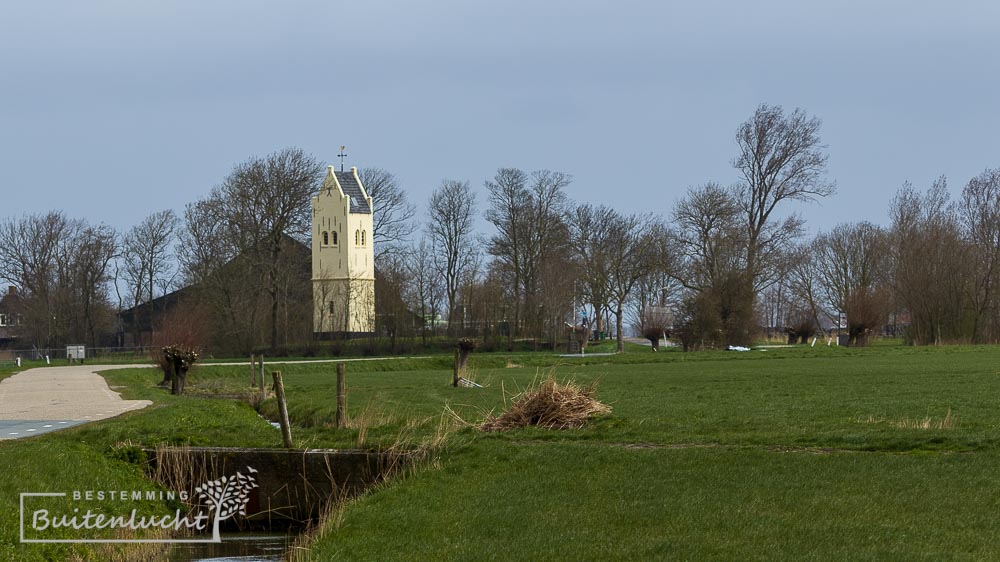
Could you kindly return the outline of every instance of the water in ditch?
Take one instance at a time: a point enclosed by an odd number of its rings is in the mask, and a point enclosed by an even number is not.
[[[222,543],[176,544],[171,548],[167,559],[171,562],[236,562],[269,562],[282,560],[296,538],[295,534],[239,533],[222,533]]]

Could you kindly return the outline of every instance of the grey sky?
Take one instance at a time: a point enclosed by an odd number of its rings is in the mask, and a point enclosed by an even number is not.
[[[710,180],[733,183],[734,132],[760,102],[802,108],[821,118],[838,195],[818,206],[799,207],[813,228],[827,228],[844,221],[866,219],[884,223],[889,200],[906,179],[922,189],[944,173],[955,190],[984,168],[1000,166],[1000,33],[1000,4],[992,2],[723,2],[459,1],[261,2],[257,1],[123,2],[7,2],[0,11],[0,217],[61,207],[69,214],[123,228],[164,207],[179,210],[218,183],[236,162],[288,146],[299,146],[333,164],[340,144],[348,144],[348,165],[384,167],[396,173],[414,201],[422,205],[442,179],[467,179],[477,188],[501,166],[564,171],[576,177],[569,194],[576,200],[611,204],[625,211],[651,210],[665,214],[687,187]]]

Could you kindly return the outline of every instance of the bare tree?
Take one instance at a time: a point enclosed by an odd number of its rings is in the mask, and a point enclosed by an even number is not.
[[[675,205],[673,216],[676,227],[675,236],[681,261],[680,266],[671,271],[683,285],[689,289],[700,291],[720,285],[735,270],[745,269],[743,250],[746,244],[745,232],[739,222],[740,209],[734,194],[715,183],[710,183],[689,190],[686,196]]]
[[[774,280],[768,269],[769,258],[784,245],[801,234],[801,221],[794,215],[778,221],[774,212],[784,201],[812,201],[835,193],[834,185],[825,179],[827,159],[818,133],[822,122],[797,108],[787,116],[781,107],[762,104],[757,109],[752,118],[738,127],[736,139],[740,152],[733,164],[743,178],[735,190],[745,220],[746,234],[746,268],[753,280],[755,289],[761,289]]]
[[[72,257],[72,268],[75,274],[76,282],[77,305],[80,310],[84,335],[89,345],[96,347],[98,342],[98,319],[102,312],[108,312],[108,285],[111,280],[110,264],[118,252],[116,232],[109,225],[85,226],[75,241]]]
[[[546,310],[553,308],[538,300],[551,295],[552,291],[541,290],[540,283],[557,280],[543,275],[544,268],[568,250],[569,236],[566,219],[568,201],[564,191],[571,181],[571,177],[562,173],[543,170],[527,174],[515,168],[500,168],[492,180],[488,180],[485,185],[489,193],[490,205],[485,217],[498,230],[489,240],[489,252],[503,265],[513,291],[513,323],[510,333],[511,338],[523,328],[522,321],[526,320],[534,327],[536,337],[544,324],[554,327],[555,323],[545,320]]]
[[[442,184],[431,196],[428,207],[429,214],[428,229],[435,251],[434,255],[436,268],[444,280],[444,290],[447,301],[449,322],[448,327],[449,334],[453,334],[457,310],[456,306],[460,284],[475,261],[475,249],[473,233],[473,222],[476,212],[475,195],[467,181],[444,180]]]
[[[908,339],[919,344],[939,344],[954,340],[967,340],[962,324],[963,301],[970,263],[967,254],[968,249],[963,243],[960,223],[955,208],[950,199],[945,178],[941,176],[924,195],[918,194],[909,184],[905,184],[894,199],[891,210],[892,222],[892,239],[893,289],[902,309],[909,313],[911,321],[907,334]]]
[[[974,342],[1000,341],[1000,168],[985,171],[971,180],[963,190],[958,212],[966,241],[971,253],[971,277],[967,287],[968,298],[975,317],[971,337]]]
[[[738,128],[736,136],[739,152],[733,163],[743,180],[734,188],[734,195],[739,206],[745,231],[744,274],[732,282],[747,284],[736,292],[748,302],[733,304],[737,310],[753,310],[757,293],[774,283],[784,275],[788,264],[786,248],[802,234],[802,221],[796,214],[779,218],[776,212],[787,201],[811,201],[834,194],[834,185],[825,179],[827,159],[819,134],[821,121],[798,108],[787,115],[781,107],[761,104],[752,117]],[[752,311],[745,319],[745,324],[729,331],[745,344],[752,338]]]
[[[20,287],[20,321],[18,328],[26,344],[49,347],[73,341],[96,345],[99,335],[110,329],[112,314],[109,298],[110,264],[117,251],[117,234],[107,225],[90,226],[85,221],[68,219],[60,212],[51,212],[44,215],[29,215],[0,222],[0,278]]]
[[[595,207],[589,204],[584,204],[576,207],[570,215],[569,223],[573,257],[578,263],[578,285],[574,292],[578,291],[584,302],[591,304],[594,310],[595,330],[599,333],[607,331],[604,315],[609,303],[610,268],[612,255],[619,250],[603,243],[603,237],[607,226],[615,217],[614,210],[608,207]]]
[[[655,352],[659,350],[659,344],[662,339],[667,336],[667,332],[671,325],[672,317],[665,307],[652,306],[648,306],[640,311],[635,323],[635,327],[640,336],[646,339],[650,342],[652,350]]]
[[[889,295],[886,286],[887,268],[887,236],[881,228],[868,222],[837,225],[831,232],[818,235],[812,246],[815,255],[816,273],[820,279],[824,299],[832,313],[845,312],[848,319],[848,331],[852,345],[866,345],[870,335],[883,325],[889,312]]]
[[[613,211],[604,215],[609,219],[599,236],[599,243],[613,249],[608,258],[608,289],[609,303],[616,320],[617,342],[617,352],[624,352],[624,314],[626,305],[634,289],[641,280],[662,263],[660,259],[663,245],[666,240],[666,230],[650,215],[622,215]]]
[[[442,287],[434,263],[435,252],[432,243],[424,236],[409,255],[406,264],[410,284],[409,298],[415,309],[420,310],[420,315],[423,320],[430,323],[430,329],[433,335],[435,321],[441,297]],[[426,345],[427,326],[425,325],[421,331],[422,343]]]
[[[407,200],[406,193],[399,184],[398,180],[394,174],[381,168],[374,167],[358,169],[358,175],[368,194],[373,199],[373,229],[372,238],[375,250],[375,259],[378,263],[386,255],[400,252],[403,244],[407,242],[416,229],[416,225],[413,221],[416,211],[415,206]]]
[[[208,198],[212,206],[220,212],[215,219],[226,224],[230,236],[241,254],[250,259],[261,272],[261,285],[269,297],[270,335],[269,339],[272,350],[278,347],[279,314],[282,291],[282,253],[288,237],[304,241],[311,229],[310,197],[318,190],[323,168],[316,159],[297,148],[288,148],[262,157],[255,157],[236,165],[220,186],[214,188]]]
[[[512,306],[512,301],[505,274],[501,272],[497,260],[487,263],[482,275],[478,276],[464,287],[462,297],[468,304],[469,323],[477,329],[477,333],[482,337],[484,350],[500,350],[506,335],[509,331],[507,324]]]
[[[27,215],[20,218],[9,218],[0,223],[0,278],[19,287],[22,303],[21,309],[22,319],[19,328],[32,344],[44,346],[55,345],[58,333],[56,282],[60,249],[64,248],[73,231],[73,223],[60,212],[50,212],[43,215]]]
[[[520,327],[521,314],[524,307],[523,300],[525,270],[529,243],[526,224],[529,206],[526,200],[528,176],[521,170],[514,168],[500,168],[492,180],[486,180],[485,185],[489,194],[489,207],[486,212],[486,219],[498,230],[490,239],[488,251],[503,266],[501,270],[507,278],[507,283],[513,294],[512,305],[512,321],[508,331],[508,348]]]
[[[171,252],[180,220],[172,210],[165,210],[150,215],[137,225],[132,228],[122,237],[120,262],[124,280],[128,289],[129,304],[134,307],[154,301],[156,288],[172,278],[175,267],[174,257]],[[134,338],[138,346],[141,327],[137,322],[133,322]]]
[[[754,300],[746,262],[747,234],[741,223],[741,212],[736,194],[713,183],[693,189],[676,205],[673,213],[679,265],[670,271],[691,294],[686,296],[682,317],[685,349],[702,348],[707,346],[749,343],[754,317]]]
[[[823,329],[823,318],[830,320],[836,318],[823,304],[825,296],[818,271],[817,260],[811,244],[801,244],[789,252],[791,263],[784,281],[788,288],[790,305],[784,315],[784,325],[789,337],[789,344],[798,341],[805,343],[803,336],[808,337]]]

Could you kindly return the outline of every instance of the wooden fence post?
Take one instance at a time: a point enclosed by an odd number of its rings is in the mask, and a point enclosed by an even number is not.
[[[459,350],[455,349],[454,353],[453,376],[453,387],[458,387],[459,379]]]
[[[281,427],[282,435],[285,447],[289,449],[293,447],[290,429],[290,423],[288,415],[287,406],[283,386],[282,375],[280,371],[273,371],[272,375],[274,383],[274,388],[279,407],[279,423]]]
[[[346,365],[343,363],[337,363],[337,388],[336,417],[336,428],[343,428],[345,423],[346,413],[346,392],[345,379]]]
[[[256,367],[254,354],[251,354],[250,359],[251,387],[257,387],[256,378],[256,372],[255,367]]]
[[[265,375],[264,354],[262,353],[259,358],[260,372],[261,385],[263,387]]]

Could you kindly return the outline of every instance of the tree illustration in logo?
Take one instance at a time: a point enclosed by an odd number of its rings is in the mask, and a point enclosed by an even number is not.
[[[208,503],[210,511],[214,511],[213,542],[221,542],[220,529],[220,522],[229,518],[236,514],[246,515],[245,507],[249,500],[249,491],[259,486],[253,475],[258,471],[248,466],[246,476],[240,472],[231,477],[225,476],[195,488],[198,497],[204,500]]]

